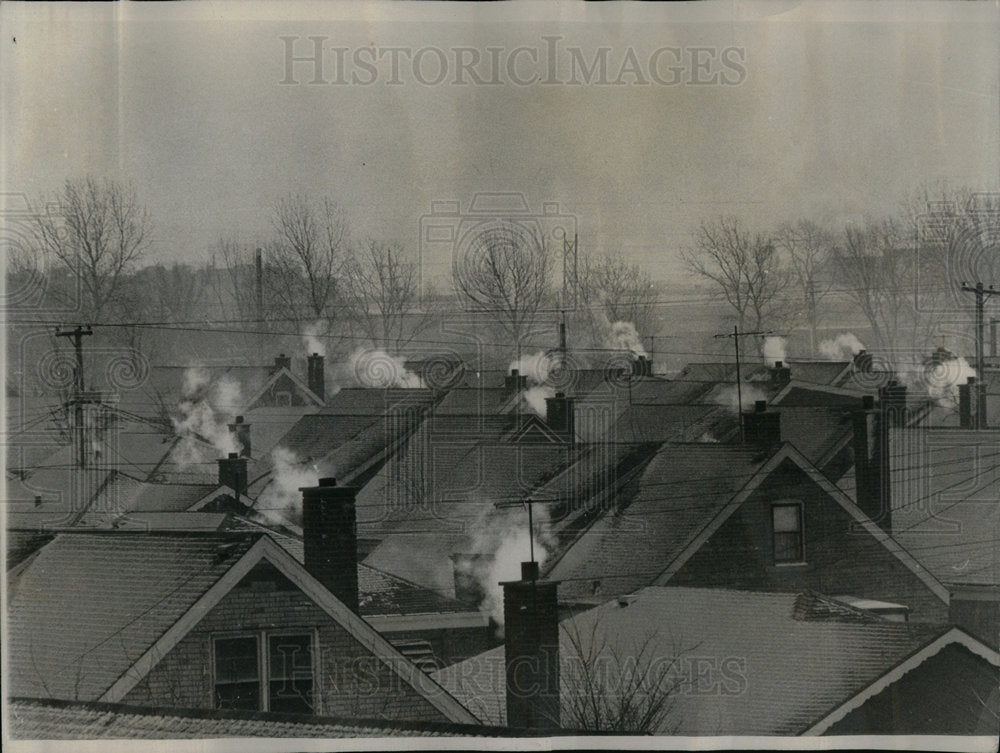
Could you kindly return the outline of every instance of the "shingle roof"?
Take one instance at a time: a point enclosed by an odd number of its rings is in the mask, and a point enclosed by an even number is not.
[[[74,739],[131,739],[135,740],[221,738],[327,738],[493,736],[502,737],[525,734],[503,728],[468,724],[349,719],[319,716],[303,716],[257,712],[219,711],[143,708],[101,703],[88,703],[30,698],[13,698],[8,705],[11,737],[15,739],[59,740]]]
[[[61,534],[40,550],[12,583],[8,605],[9,685],[12,694],[96,700],[116,681],[122,673],[197,601],[260,536],[178,535],[115,532]]]
[[[581,657],[589,656],[592,647],[606,657],[642,657],[640,647],[648,640],[644,670],[650,661],[678,657],[673,676],[678,692],[660,730],[681,735],[794,735],[802,732],[949,629],[865,619],[802,609],[802,595],[648,586],[624,601],[612,600],[561,622],[562,685],[565,696],[590,686],[581,678]],[[504,717],[504,648],[500,647],[437,672],[431,675],[483,721],[496,721]],[[608,679],[609,687],[599,685],[606,699],[614,699],[614,679],[622,665],[611,659],[596,676]],[[574,719],[564,701],[563,723]],[[573,642],[583,648],[578,654]]]
[[[852,435],[853,429],[849,411],[839,408],[815,407],[787,407],[783,405],[779,407],[781,438],[791,444],[813,463],[818,463],[823,459],[835,448]]]
[[[593,581],[600,581],[603,595],[627,593],[650,583],[727,504],[735,493],[748,482],[765,460],[756,449],[715,444],[671,444],[667,443],[653,456],[633,486],[618,497],[616,511],[609,510],[599,518],[549,566],[548,577],[565,582],[560,593],[564,599],[591,598]]]
[[[786,361],[785,364],[790,370],[791,379],[817,384],[830,385],[839,384],[850,363],[835,361]],[[736,369],[735,362],[713,362],[708,363],[691,363],[684,366],[678,374],[678,379],[714,382],[734,382],[736,378]],[[758,382],[767,379],[772,364],[750,363],[744,362],[741,367],[741,375],[743,379],[754,382]]]
[[[931,428],[896,429],[890,436],[892,515],[893,536],[944,584],[1000,585],[1000,432]]]
[[[474,610],[464,603],[441,595],[419,585],[361,562],[358,566],[359,610],[363,616],[411,615],[441,613],[466,613]],[[300,563],[304,563],[304,547],[301,539],[287,534],[269,531],[271,537]]]
[[[524,498],[567,465],[576,454],[568,445],[543,443],[517,444],[491,442],[442,444],[425,437],[430,457],[421,458],[420,451],[411,445],[405,452],[397,455],[357,494],[359,535],[382,540],[366,559],[367,563],[444,593],[450,593],[454,584],[450,554],[472,551],[472,537],[492,530],[501,521],[510,520],[510,510],[496,510],[496,503],[512,503]]]

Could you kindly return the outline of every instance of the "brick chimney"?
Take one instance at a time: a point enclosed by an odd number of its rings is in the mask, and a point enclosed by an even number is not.
[[[766,400],[757,400],[754,405],[754,411],[743,412],[743,425],[744,441],[749,444],[756,444],[766,449],[781,443],[781,430],[780,415],[778,411],[768,410]]]
[[[244,416],[236,416],[234,422],[228,425],[230,433],[233,434],[238,447],[238,456],[247,458],[252,457],[251,432],[250,431],[251,425],[244,422]]]
[[[650,359],[643,355],[639,355],[632,363],[632,375],[639,378],[646,377],[651,377],[653,373],[653,364]]]
[[[527,377],[520,374],[518,369],[512,369],[509,375],[505,376],[505,394],[509,397],[527,389]]]
[[[247,461],[245,457],[241,457],[236,453],[229,453],[227,458],[219,459],[218,464],[219,473],[218,478],[219,484],[231,487],[238,495],[247,494]]]
[[[560,727],[560,682],[557,583],[538,580],[538,562],[533,561],[521,563],[521,580],[501,583],[504,593],[506,692],[507,722],[509,727],[523,729],[554,729]]]
[[[853,363],[856,371],[863,373],[869,373],[873,370],[874,362],[873,356],[864,349],[860,349],[854,356]]]
[[[557,392],[553,398],[546,398],[546,422],[552,430],[571,441],[575,436],[575,412],[574,399],[566,397],[565,393]]]
[[[283,368],[287,369],[291,369],[291,358],[282,353],[274,358],[274,364],[271,369],[270,374],[272,375]]]
[[[324,357],[316,352],[307,357],[307,385],[310,390],[319,397],[321,401],[325,404],[326,400],[325,385]]]
[[[959,399],[959,424],[961,428],[974,428],[975,424],[976,408],[976,404],[978,396],[978,390],[976,384],[976,378],[969,376],[965,384],[958,385]]]
[[[881,408],[876,409],[873,396],[863,396],[860,410],[852,412],[856,499],[859,507],[864,513],[886,531],[891,531],[890,474],[888,445],[889,435],[889,420]]]
[[[304,487],[300,489],[303,495],[303,511],[304,563],[306,570],[354,612],[358,612],[358,556],[355,499],[358,489],[354,487],[337,486],[335,478],[321,478],[317,487]]]
[[[772,384],[780,387],[785,385],[791,380],[791,370],[781,361],[776,361],[773,368],[770,371],[770,376]]]

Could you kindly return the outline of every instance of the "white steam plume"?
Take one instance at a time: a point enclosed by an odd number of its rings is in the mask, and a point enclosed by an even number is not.
[[[607,340],[607,347],[616,350],[628,351],[635,357],[648,357],[648,354],[633,323],[625,321],[616,321],[610,325],[610,331]]]
[[[392,387],[414,389],[425,388],[423,380],[416,374],[405,367],[405,360],[401,357],[391,355],[380,349],[358,348],[349,357],[349,366],[357,381],[361,386],[384,389]]]
[[[542,384],[546,382],[552,369],[556,365],[553,357],[540,350],[534,354],[522,356],[509,364],[509,370],[517,369],[520,375],[526,376],[528,380],[536,384]]]
[[[556,393],[555,389],[547,386],[538,386],[536,385],[526,390],[522,393],[525,400],[533,411],[542,418],[546,418],[546,398],[550,398],[555,397]]]
[[[771,366],[777,361],[787,361],[787,343],[785,338],[774,336],[764,338],[763,351],[764,362]]]
[[[765,400],[767,396],[765,392],[752,384],[744,383],[739,391],[736,385],[727,385],[718,390],[712,397],[712,401],[729,409],[736,414],[739,410],[741,397],[742,399],[742,410],[745,411],[753,408],[755,402],[759,400]]]
[[[968,378],[977,376],[976,371],[964,357],[954,357],[918,364],[910,363],[899,367],[897,378],[909,387],[917,390],[926,389],[928,396],[941,406],[947,408],[954,407],[958,401],[958,386],[966,383]]]
[[[272,468],[270,480],[257,499],[255,506],[256,512],[271,520],[283,520],[283,515],[297,519],[301,518],[301,487],[318,485],[320,473],[315,464],[301,463],[294,452],[279,445],[271,453]]]
[[[528,513],[520,508],[510,508],[503,511],[488,511],[474,528],[477,532],[471,544],[471,553],[481,555],[477,563],[466,570],[478,583],[484,595],[480,610],[491,616],[502,629],[504,622],[502,581],[518,581],[521,576],[521,563],[530,559],[531,544],[527,524]],[[534,556],[540,567],[546,562],[555,543],[549,528],[549,514],[543,506],[536,505],[533,511],[534,527]]]
[[[821,355],[828,360],[836,361],[849,359],[865,348],[862,342],[852,333],[841,333],[835,338],[824,340],[820,342],[818,347]]]
[[[303,334],[303,341],[307,355],[316,354],[326,357],[326,342],[321,338],[327,333],[327,325],[322,321],[317,321],[305,327]]]
[[[172,453],[172,460],[182,466],[211,461],[214,457],[209,457],[205,445],[209,444],[215,450],[215,457],[225,457],[240,449],[235,435],[229,431],[228,425],[242,404],[240,385],[230,377],[224,376],[213,385],[209,385],[209,375],[201,369],[193,368],[185,371],[183,397],[178,406],[180,417],[172,417],[175,433],[180,439]]]

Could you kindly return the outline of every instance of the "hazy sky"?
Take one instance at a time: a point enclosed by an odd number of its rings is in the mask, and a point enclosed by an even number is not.
[[[840,222],[894,209],[903,193],[937,179],[985,190],[998,190],[1000,38],[996,3],[827,3],[653,5],[517,3],[470,7],[431,3],[379,5],[240,4],[207,2],[177,4],[2,4],[3,191],[51,195],[66,178],[92,173],[131,180],[156,219],[155,259],[197,260],[224,234],[253,245],[267,239],[272,205],[284,194],[330,195],[344,207],[356,235],[396,240],[417,252],[420,220],[434,201],[460,201],[464,211],[475,192],[522,192],[534,211],[549,201],[576,219],[583,247],[622,251],[653,264],[656,274],[668,276],[699,218],[734,212],[760,228],[803,216]],[[293,64],[294,84],[286,84],[286,43],[302,58],[314,50],[308,36],[322,36],[323,76],[349,82],[313,85],[313,63]],[[574,63],[589,65],[607,54],[609,83],[634,61],[639,66],[621,76],[626,85],[599,85]],[[458,55],[480,55],[479,83],[458,69]],[[402,62],[394,79],[392,55]]]

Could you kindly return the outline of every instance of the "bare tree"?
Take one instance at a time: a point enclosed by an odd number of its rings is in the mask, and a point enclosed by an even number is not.
[[[83,296],[81,313],[94,322],[119,319],[121,313],[116,311],[127,276],[141,259],[148,247],[151,222],[148,211],[139,204],[135,191],[131,187],[117,182],[88,177],[78,181],[68,180],[59,196],[58,211],[39,215],[35,223],[35,238],[40,250],[67,268],[78,278]]]
[[[734,313],[740,330],[758,330],[767,324],[780,324],[784,313],[782,296],[789,283],[789,273],[782,263],[774,242],[767,236],[748,232],[736,217],[724,216],[714,221],[702,223],[697,232],[694,246],[681,254],[688,267],[698,275],[715,283]],[[758,338],[758,350],[762,344]]]
[[[351,253],[344,264],[343,294],[353,318],[364,334],[373,344],[387,350],[397,350],[408,342],[421,330],[427,326],[428,317],[414,309],[418,299],[418,280],[416,263],[407,259],[399,246],[368,240],[365,244]]]
[[[276,308],[271,296],[271,286],[262,285],[260,291],[264,298],[262,307],[258,303],[257,273],[253,257],[253,251],[234,239],[222,238],[211,248],[211,263],[209,276],[212,295],[208,296],[223,317],[249,323],[231,336],[236,352],[245,355],[259,353],[265,344],[264,333],[270,330],[270,319],[274,318]],[[262,275],[269,280],[271,270],[264,269]]]
[[[607,254],[599,256],[584,256],[578,274],[578,290],[582,302],[591,314],[600,312],[610,321],[631,321],[639,332],[648,332],[656,329],[656,303],[661,291],[660,287],[642,267],[636,264],[630,264],[618,255]]]
[[[607,630],[600,619],[595,619],[587,631],[581,631],[575,620],[566,620],[561,625],[561,634],[567,645],[563,650],[561,690],[561,708],[570,718],[562,720],[564,726],[588,731],[637,734],[669,734],[668,717],[678,695],[686,689],[690,681],[679,670],[682,652],[674,645],[669,655],[662,655],[663,642],[655,629],[630,645],[609,639]]]
[[[868,220],[862,225],[848,225],[841,235],[832,256],[839,281],[868,322],[876,345],[891,358],[898,354],[905,338],[904,328],[908,312],[913,313],[912,298],[913,250],[905,241],[900,223],[894,219]]]
[[[146,320],[165,323],[190,322],[204,313],[203,307],[209,282],[209,269],[196,268],[183,264],[174,264],[169,266],[157,265],[143,267],[130,276],[123,293],[130,316],[122,321],[120,331],[124,333],[130,345],[141,351],[155,351],[161,358],[173,355],[183,355],[182,350],[187,350],[190,344],[190,333],[182,330],[154,329],[136,326],[135,322]]]
[[[550,274],[553,258],[541,230],[510,221],[500,221],[479,233],[455,265],[454,279],[458,293],[472,304],[478,310],[491,313],[505,336],[509,337],[515,348],[519,347],[535,320],[539,309],[550,293]]]
[[[300,195],[284,197],[276,205],[273,220],[276,238],[268,247],[268,285],[274,304],[278,307],[280,315],[300,325],[305,319],[312,322],[333,319],[338,292],[337,277],[343,263],[347,242],[347,224],[341,212],[334,202],[326,198],[318,204]]]
[[[815,357],[818,336],[820,304],[830,289],[832,282],[828,271],[830,255],[834,242],[832,234],[812,221],[804,220],[794,224],[783,225],[777,232],[775,239],[777,247],[783,251],[790,265],[793,279],[799,292],[810,336],[810,351]]]
[[[987,286],[1000,284],[1000,258],[997,253],[1000,242],[1000,195],[993,193],[978,193],[966,187],[953,189],[944,184],[923,186],[903,201],[903,216],[906,234],[911,238],[915,253],[911,283],[914,297],[915,316],[912,325],[918,334],[937,335],[942,312],[952,317],[959,312],[967,319],[970,332],[973,325],[972,299],[960,290],[961,284],[982,282]]]

